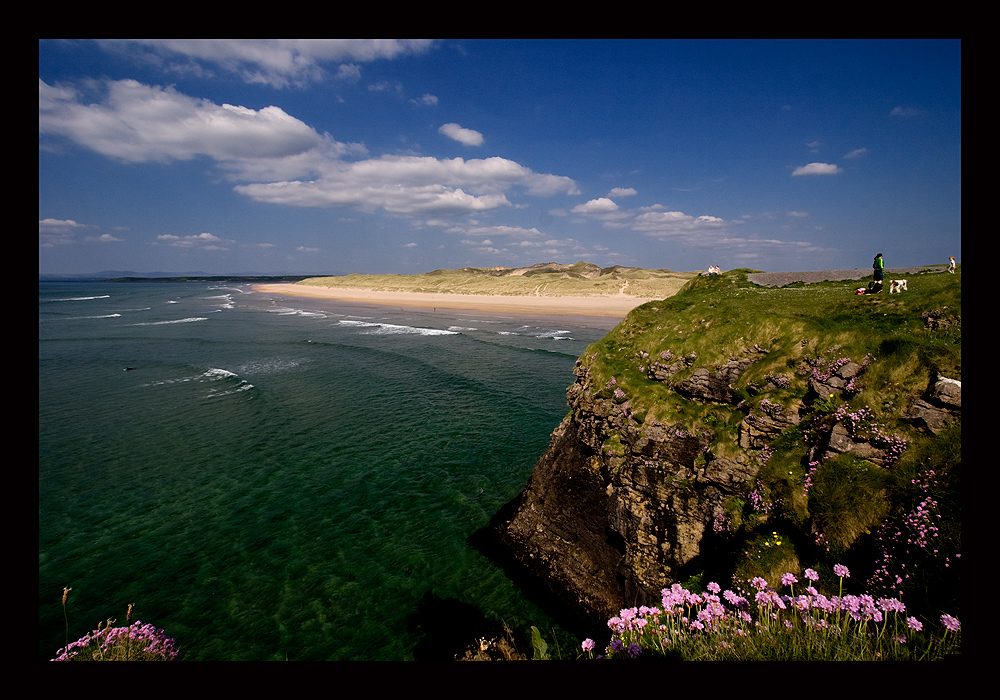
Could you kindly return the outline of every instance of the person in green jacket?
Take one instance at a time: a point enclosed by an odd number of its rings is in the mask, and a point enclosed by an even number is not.
[[[878,253],[875,257],[873,262],[874,278],[875,282],[880,282],[883,280],[884,262],[882,257],[882,253]]]

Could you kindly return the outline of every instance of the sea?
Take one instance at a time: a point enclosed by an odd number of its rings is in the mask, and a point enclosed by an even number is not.
[[[557,616],[468,540],[521,491],[567,409],[566,396],[576,358],[617,323],[607,319],[378,306],[275,295],[241,284],[141,282],[39,282],[39,660],[46,660],[108,619],[125,626],[127,605],[134,604],[133,619],[154,625],[176,641],[182,660],[423,660],[430,626],[448,624],[449,610],[473,610],[520,633],[535,625],[544,637],[573,643]]]

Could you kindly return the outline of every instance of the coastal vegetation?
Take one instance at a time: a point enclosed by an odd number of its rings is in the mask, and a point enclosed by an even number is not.
[[[657,299],[672,296],[698,273],[617,266],[602,268],[590,263],[579,262],[571,265],[545,263],[523,268],[464,268],[452,270],[443,269],[417,275],[368,275],[354,274],[332,277],[316,277],[303,280],[296,284],[310,286],[361,289],[373,291],[520,296],[575,296],[596,297],[623,294],[644,298]]]
[[[675,296],[643,304],[579,359],[570,412],[560,430],[588,436],[584,450],[600,447],[600,472],[611,495],[607,528],[628,518],[638,540],[666,542],[661,550],[625,543],[620,575],[633,576],[632,589],[652,598],[652,563],[661,557],[672,566],[662,578],[662,600],[639,600],[608,620],[605,640],[583,642],[584,654],[624,658],[651,654],[679,659],[933,659],[959,651],[961,592],[961,268],[955,273],[912,274],[905,294],[856,294],[856,279],[765,288],[749,282],[750,269],[694,278]],[[670,503],[682,502],[693,512],[715,513],[706,524],[693,519],[677,525]],[[657,445],[699,445],[700,454],[667,459]],[[701,540],[685,559],[668,542]],[[561,557],[540,540],[531,556]],[[561,488],[561,482],[545,482],[543,494]],[[708,474],[722,474],[730,481],[713,481]],[[938,392],[958,391],[945,401]]]

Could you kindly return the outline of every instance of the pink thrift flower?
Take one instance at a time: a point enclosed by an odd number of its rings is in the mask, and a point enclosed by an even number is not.
[[[838,577],[843,578],[850,577],[850,573],[847,567],[841,564],[836,564],[834,567],[834,572]]]
[[[942,614],[941,618],[941,622],[949,631],[956,632],[960,630],[960,624],[959,620],[951,616],[946,614]]]

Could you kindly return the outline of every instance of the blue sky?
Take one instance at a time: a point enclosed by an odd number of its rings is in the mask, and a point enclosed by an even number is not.
[[[46,274],[90,273],[107,270],[274,274],[420,273],[442,268],[505,266],[578,261],[691,271],[714,265],[776,271],[864,268],[882,251],[889,268],[961,260],[961,45],[959,41],[459,40],[79,40],[41,40],[39,44],[39,271]]]

